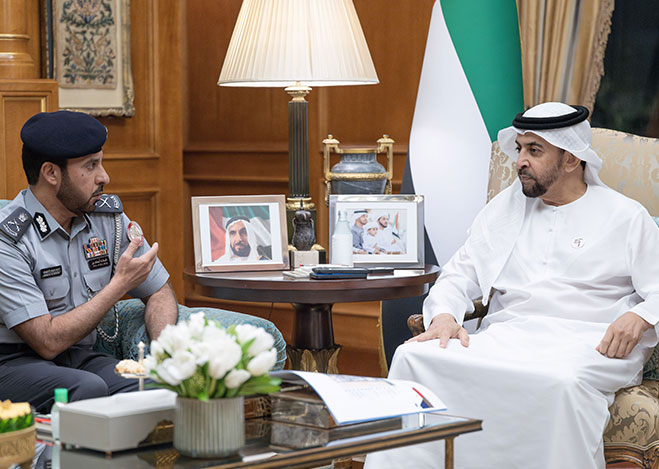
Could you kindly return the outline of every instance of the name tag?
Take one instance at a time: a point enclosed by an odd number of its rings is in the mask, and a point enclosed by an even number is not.
[[[62,266],[61,265],[47,268],[40,270],[40,277],[41,279],[45,279],[62,275]]]
[[[108,256],[103,256],[105,257],[98,257],[88,260],[88,263],[90,270],[94,270],[110,266],[110,260]]]

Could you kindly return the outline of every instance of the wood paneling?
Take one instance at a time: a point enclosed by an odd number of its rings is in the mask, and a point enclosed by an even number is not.
[[[180,0],[159,0],[158,2],[131,1],[131,56],[135,95],[135,116],[130,118],[101,117],[101,121],[108,129],[108,141],[104,147],[105,165],[112,180],[105,190],[120,195],[128,216],[141,224],[150,242],[158,241],[160,246],[159,257],[170,273],[172,282],[179,298],[183,298],[183,241],[181,235],[183,212],[182,185],[182,77],[181,72],[182,14]]]
[[[58,91],[56,82],[51,80],[33,80],[1,79],[0,84],[0,198],[7,199],[12,199],[28,184],[22,166],[21,154],[22,144],[20,137],[20,130],[27,119],[38,112],[57,110],[57,99]]]
[[[197,0],[185,3],[184,90],[184,169],[185,195],[288,194],[288,162],[287,151],[288,133],[287,110],[288,95],[281,89],[248,89],[220,87],[216,84],[241,3],[234,0]],[[322,139],[331,133],[346,145],[375,146],[375,141],[387,132],[394,140],[394,191],[399,190],[405,161],[414,106],[433,0],[353,0],[380,80],[378,85],[313,89],[309,96],[310,190],[318,211],[318,239],[326,247],[329,237],[328,211],[323,203],[324,187],[322,176]],[[377,321],[379,310],[378,302],[335,306],[335,329],[337,342],[344,344],[340,366],[343,372],[379,374]],[[290,307],[273,307],[272,319],[288,339],[291,331]],[[185,206],[185,265],[193,265],[190,208]],[[212,302],[223,307],[261,315],[264,310],[262,305],[221,302]],[[189,301],[204,302],[193,292],[194,286],[189,281],[186,285],[186,297]]]

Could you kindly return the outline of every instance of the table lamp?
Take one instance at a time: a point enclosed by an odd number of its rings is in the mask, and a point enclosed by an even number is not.
[[[289,131],[289,195],[286,206],[290,210],[300,209],[313,210],[309,190],[308,131],[308,104],[305,98],[313,86],[327,86],[375,84],[379,81],[352,0],[243,0],[242,4],[218,81],[219,86],[264,87],[283,87],[292,97],[288,105]]]

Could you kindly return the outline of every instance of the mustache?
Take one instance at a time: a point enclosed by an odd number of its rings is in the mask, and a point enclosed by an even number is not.
[[[98,195],[102,194],[104,186],[102,185],[100,185],[98,189],[92,194],[92,197]]]
[[[521,170],[518,170],[518,176],[524,176],[532,179],[535,180],[535,178],[530,174],[526,168],[522,168]]]

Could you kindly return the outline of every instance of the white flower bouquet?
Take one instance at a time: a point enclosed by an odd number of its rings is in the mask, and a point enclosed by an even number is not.
[[[273,347],[274,338],[262,328],[246,324],[234,326],[225,329],[214,321],[209,321],[202,312],[191,315],[188,320],[166,326],[157,340],[151,342],[151,353],[144,361],[146,373],[155,380],[158,386],[172,390],[182,397],[198,399],[204,401],[211,399],[277,392],[282,381],[278,378],[270,377],[268,373],[276,362],[276,351]]]

